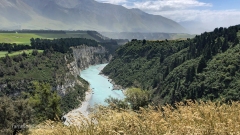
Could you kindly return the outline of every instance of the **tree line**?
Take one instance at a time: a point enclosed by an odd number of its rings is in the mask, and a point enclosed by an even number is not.
[[[94,40],[82,38],[69,38],[53,39],[54,40],[47,39],[43,39],[35,38],[37,39],[31,38],[30,40],[32,49],[36,49],[43,50],[51,49],[58,52],[65,53],[69,51],[70,51],[70,47],[72,47],[82,45],[84,44],[90,46],[97,47],[99,43]]]
[[[100,42],[100,43],[94,40],[83,38],[67,38],[55,39],[51,40],[49,39],[31,38],[30,40],[30,44],[32,45],[20,45],[8,43],[0,43],[0,50],[3,51],[7,51],[10,53],[14,51],[19,51],[29,49],[45,50],[49,50],[49,49],[54,51],[64,53],[71,52],[70,46],[71,47],[73,47],[85,44],[85,45],[89,46],[96,47],[99,45],[101,45],[105,47],[109,52],[114,53],[115,50],[119,47],[116,41],[112,40],[111,40],[107,42]]]

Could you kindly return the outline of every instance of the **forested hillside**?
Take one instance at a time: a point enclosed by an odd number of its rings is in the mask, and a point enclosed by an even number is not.
[[[217,100],[225,101],[234,100],[240,100],[240,56],[240,52],[239,35],[240,25],[227,28],[217,28],[212,32],[206,32],[191,39],[180,41],[157,41],[133,40],[117,50],[112,61],[104,68],[103,73],[110,76],[116,84],[122,85],[124,87],[139,87],[146,90],[150,90],[152,93],[152,98],[154,102],[163,104],[164,103],[172,103],[186,99]]]

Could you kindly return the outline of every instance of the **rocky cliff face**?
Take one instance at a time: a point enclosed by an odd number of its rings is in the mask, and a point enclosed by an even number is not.
[[[76,84],[83,86],[82,85],[81,81],[79,81],[78,76],[80,74],[80,70],[78,69],[77,64],[75,61],[71,62],[70,64],[67,64],[67,66],[69,70],[69,72],[65,73],[64,82],[64,83],[60,85],[61,84],[57,85],[57,88],[56,88],[59,94],[59,95],[64,96],[67,92],[67,90],[73,89]]]
[[[108,53],[108,52],[105,48],[101,46],[95,47],[91,47],[84,45],[80,46],[77,47],[73,48],[72,48],[75,61],[77,64],[77,66],[80,71],[85,69],[89,67],[91,65],[106,63],[112,59],[112,55]]]
[[[112,59],[112,55],[108,53],[108,52],[105,48],[101,46],[95,47],[91,47],[84,45],[83,45],[76,47],[72,48],[73,52],[74,61],[67,65],[69,72],[67,72],[64,78],[64,84],[58,85],[56,89],[60,95],[64,96],[69,89],[73,89],[76,84],[81,85],[82,85],[81,81],[78,79],[78,75],[79,77],[81,71],[87,68],[92,65],[99,64],[107,63],[108,62]],[[68,61],[66,58],[64,59],[67,61]]]

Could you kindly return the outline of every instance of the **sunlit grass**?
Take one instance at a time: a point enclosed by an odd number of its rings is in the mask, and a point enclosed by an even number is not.
[[[35,34],[29,33],[0,33],[0,42],[3,43],[12,43],[21,44],[25,44],[30,45],[30,39],[33,38],[42,38],[42,37]]]
[[[84,38],[96,40],[96,39],[89,35],[85,32],[81,32],[83,33],[66,33],[68,34],[60,33],[53,34],[49,33],[42,33],[38,34],[30,33],[0,33],[0,43],[8,43],[25,44],[30,45],[30,39],[33,38],[38,38],[49,39],[66,38]]]
[[[108,108],[100,107],[98,110],[98,112],[92,115],[89,120],[85,119],[80,126],[64,126],[62,123],[58,122],[47,121],[44,125],[43,123],[40,128],[34,129],[30,129],[31,134],[46,135],[46,134],[59,135],[69,134],[76,135],[144,135],[160,135],[164,134],[171,135],[187,134],[210,135],[217,134],[221,135],[230,134],[240,134],[240,102],[233,102],[229,104],[224,104],[209,102],[194,103],[189,101],[187,104],[180,103],[176,104],[175,108],[171,106],[154,107],[150,107],[146,109],[141,108],[139,112],[136,112],[128,110],[112,110]],[[83,121],[81,115],[74,120],[79,122]],[[45,129],[41,127],[45,126]]]

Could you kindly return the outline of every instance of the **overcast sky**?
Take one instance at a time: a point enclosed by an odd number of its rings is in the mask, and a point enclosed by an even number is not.
[[[240,24],[240,0],[96,0],[96,1],[115,4],[117,5],[121,5],[127,8],[138,8],[148,13],[157,15],[161,15],[168,18],[178,22],[189,29],[194,29],[192,28],[199,27],[195,29],[202,31],[212,30],[216,27],[222,27],[220,26],[227,27],[233,25]]]

